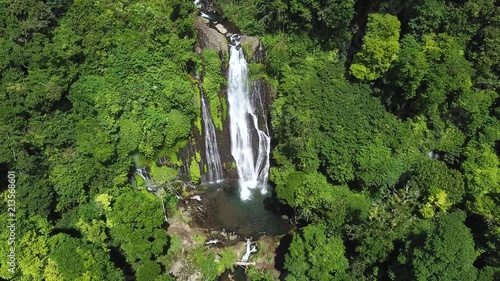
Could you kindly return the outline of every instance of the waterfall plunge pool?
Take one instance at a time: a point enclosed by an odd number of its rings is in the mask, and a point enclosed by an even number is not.
[[[238,181],[225,180],[224,182],[216,184],[209,184],[205,185],[206,189],[201,195],[201,199],[200,203],[203,211],[195,217],[199,225],[211,231],[224,231],[228,233],[234,233],[242,237],[252,237],[255,239],[261,236],[274,236],[287,233],[291,226],[287,217],[283,217],[285,208],[272,195],[269,191],[265,194],[261,194],[261,188],[250,189],[251,196],[243,201],[240,196],[240,187]],[[271,189],[266,186],[266,190]]]

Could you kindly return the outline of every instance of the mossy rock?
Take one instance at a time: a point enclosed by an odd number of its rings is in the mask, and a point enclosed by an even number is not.
[[[258,50],[260,40],[256,37],[244,36],[242,36],[240,42],[247,61],[250,62],[254,53]]]
[[[207,98],[213,123],[217,129],[222,130],[223,108],[222,109],[219,93],[222,87],[226,85],[226,80],[221,74],[221,61],[218,54],[216,50],[212,49],[203,49],[202,53],[204,69],[204,73],[202,86],[204,94]]]
[[[201,172],[200,168],[199,163],[201,160],[201,156],[199,152],[196,152],[194,157],[192,157],[189,170],[190,170],[190,174],[191,180],[194,184],[199,184],[200,182],[201,176]]]
[[[196,110],[197,115],[195,121],[195,126],[200,134],[202,133],[201,116],[202,115],[201,108],[201,95],[200,91],[196,91],[197,94],[195,95],[194,96],[195,109],[196,107],[197,111]]]
[[[222,99],[221,101],[222,109],[222,119],[224,122],[227,118],[228,114],[228,103],[226,99]]]
[[[143,187],[145,186],[145,182],[142,177],[136,174],[135,177],[135,187]]]
[[[202,132],[201,117],[199,116],[198,115],[195,121],[195,126],[199,133],[202,134]]]
[[[176,166],[178,167],[182,166],[182,161],[179,157],[178,154],[180,150],[186,146],[188,142],[187,140],[177,142],[173,147],[163,149],[157,156],[157,158],[164,157],[162,156],[167,156],[171,163]]]
[[[150,165],[151,169],[151,175],[157,184],[158,183],[163,183],[172,181],[177,177],[178,173],[179,172],[175,169],[171,168],[165,166],[159,167],[153,163]]]

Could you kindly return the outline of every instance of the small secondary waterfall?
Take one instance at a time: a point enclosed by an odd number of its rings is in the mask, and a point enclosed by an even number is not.
[[[205,145],[205,152],[207,164],[207,169],[205,181],[208,182],[219,182],[223,180],[223,171],[217,142],[215,130],[209,110],[202,90],[200,85],[200,91],[202,110],[202,114]]]
[[[270,138],[266,123],[263,131],[259,126],[258,107],[262,107],[262,101],[260,97],[260,91],[253,91],[252,95],[259,94],[258,98],[252,96],[249,90],[248,71],[248,67],[240,43],[240,35],[231,35],[230,56],[228,82],[228,93],[230,124],[231,142],[231,153],[235,160],[239,177],[240,189],[240,196],[244,201],[250,197],[250,190],[257,187],[261,188],[261,192],[266,192],[266,185],[268,177],[270,145]]]
[[[259,184],[264,185],[268,182],[268,174],[270,166],[270,160],[269,156],[271,148],[271,142],[269,129],[268,127],[266,111],[264,108],[264,104],[262,99],[262,95],[264,94],[263,84],[259,81],[252,81],[252,91],[253,103],[255,112],[251,114],[253,124],[257,132],[259,148],[258,149],[258,156],[257,160],[259,175],[258,173]]]

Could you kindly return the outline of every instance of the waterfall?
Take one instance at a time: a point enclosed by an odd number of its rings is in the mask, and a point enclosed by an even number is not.
[[[236,163],[239,178],[240,190],[240,196],[244,201],[250,197],[250,190],[257,187],[261,188],[261,192],[266,192],[265,186],[267,182],[269,166],[270,140],[266,122],[264,131],[259,128],[259,115],[257,106],[263,107],[260,95],[260,91],[249,92],[248,69],[240,43],[240,35],[231,35],[230,56],[228,79],[228,93],[230,124],[231,142],[231,153]]]
[[[200,91],[202,110],[203,128],[204,132],[205,148],[205,153],[207,164],[207,169],[205,181],[210,183],[215,182],[219,182],[223,180],[223,171],[216,137],[215,130],[209,110],[202,90],[200,85]]]
[[[258,138],[258,143],[259,147],[258,150],[257,167],[257,171],[259,171],[258,177],[260,185],[265,185],[268,180],[268,174],[270,166],[270,159],[269,159],[271,139],[270,138],[270,133],[268,127],[266,111],[264,108],[264,104],[262,98],[263,93],[264,95],[263,85],[261,81],[257,80],[252,82],[252,93],[254,108],[255,112],[251,114],[253,124],[256,129]]]

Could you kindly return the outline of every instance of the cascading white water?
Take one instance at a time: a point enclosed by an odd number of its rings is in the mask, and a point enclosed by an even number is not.
[[[266,112],[262,98],[263,92],[262,85],[261,81],[252,81],[252,91],[254,110],[255,108],[256,112],[251,114],[252,119],[254,126],[257,130],[259,145],[259,151],[257,160],[256,164],[259,165],[256,167],[259,172],[258,178],[261,185],[265,186],[268,180],[268,176],[270,165],[270,158],[269,160],[271,139],[268,127]],[[258,120],[260,116],[261,120]]]
[[[212,120],[202,89],[200,88],[201,101],[202,107],[202,116],[204,125],[203,130],[204,130],[205,150],[206,159],[207,163],[206,182],[212,183],[213,182],[219,182],[223,180],[223,171],[216,137],[215,130]]]
[[[248,72],[248,68],[239,40],[239,35],[231,35],[230,56],[228,82],[228,93],[230,124],[231,142],[231,153],[235,160],[239,177],[240,193],[241,200],[247,200],[251,194],[249,190],[257,187],[261,188],[261,192],[266,192],[266,186],[268,175],[269,165],[270,139],[266,124],[266,131],[260,130],[256,107],[249,91]],[[252,136],[257,134],[257,140]]]

